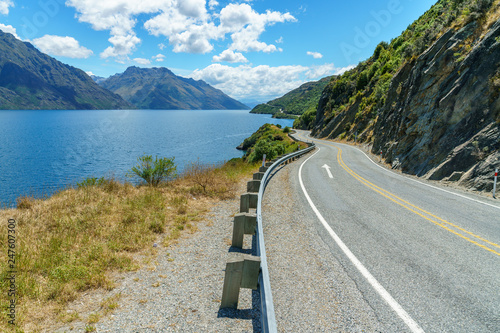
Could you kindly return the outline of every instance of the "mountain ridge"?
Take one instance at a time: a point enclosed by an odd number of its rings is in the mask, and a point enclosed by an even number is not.
[[[79,69],[65,64],[37,50],[32,44],[18,40],[11,34],[0,31],[0,48],[1,52],[0,59],[0,109],[113,109],[134,108],[119,96],[97,85],[86,73]]]
[[[172,71],[164,67],[142,68],[131,66],[122,73],[118,73],[99,83],[99,85],[121,96],[126,100],[139,108],[146,109],[243,109],[249,109],[246,105],[228,96],[220,90],[213,87],[201,80],[197,81],[191,78],[186,78],[175,75]]]

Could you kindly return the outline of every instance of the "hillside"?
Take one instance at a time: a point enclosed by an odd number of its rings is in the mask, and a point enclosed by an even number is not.
[[[319,102],[316,117],[309,122],[296,122],[297,127],[312,129],[314,136],[352,140],[357,132],[360,141],[371,144],[373,153],[382,152],[384,160],[395,168],[411,174],[437,180],[455,180],[466,186],[481,190],[490,190],[492,186],[491,176],[495,166],[499,167],[500,129],[500,14],[499,1],[484,0],[474,1],[440,0],[427,12],[390,43],[380,42],[372,56],[352,70],[331,81],[325,89]]]
[[[281,118],[291,117],[307,113],[316,112],[316,108],[322,92],[329,82],[332,77],[326,77],[318,81],[308,82],[293,90],[283,96],[268,102],[258,105],[252,109],[251,113],[262,114],[273,114],[274,117]]]
[[[226,95],[221,91],[212,87],[203,81],[198,81],[177,76],[166,68],[147,68],[129,67],[124,73],[115,75],[99,83],[103,87],[121,96],[129,102],[142,109],[204,109],[208,110],[215,109],[248,109],[248,107]]]
[[[0,109],[118,109],[129,108],[133,107],[119,96],[100,87],[85,73],[79,69],[66,65],[39,51],[29,43],[25,43],[17,39],[13,35],[0,31]]]
[[[243,141],[237,148],[237,149],[245,151],[244,159],[250,163],[254,163],[262,161],[263,155],[265,154],[267,160],[271,160],[281,155],[297,151],[298,147],[304,148],[308,146],[304,143],[298,142],[294,140],[288,135],[290,133],[290,129],[288,126],[281,130],[281,126],[272,125],[267,123],[263,125],[254,133]]]

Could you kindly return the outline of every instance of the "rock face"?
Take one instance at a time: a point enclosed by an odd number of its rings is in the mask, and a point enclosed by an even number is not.
[[[64,64],[49,56],[40,52],[29,43],[25,43],[17,39],[13,35],[0,31],[0,109],[120,109],[133,107],[119,96],[98,86],[88,75],[81,70]]]
[[[477,21],[471,22],[458,31],[448,30],[435,43],[416,59],[402,67],[392,80],[386,102],[376,122],[374,133],[373,152],[382,151],[386,161],[402,171],[435,180],[457,180],[461,184],[481,190],[491,190],[494,169],[500,166],[500,28],[500,21],[498,20],[485,30]]]
[[[132,66],[128,68],[124,73],[115,75],[98,83],[103,87],[121,96],[126,100],[141,109],[203,109],[207,110],[220,109],[248,109],[247,106],[228,96],[221,91],[212,87],[203,81],[197,81],[190,79],[177,76],[166,68],[140,68]]]

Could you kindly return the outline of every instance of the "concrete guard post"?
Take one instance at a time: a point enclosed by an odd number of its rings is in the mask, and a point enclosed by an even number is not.
[[[258,278],[260,270],[260,257],[243,254],[235,254],[226,262],[226,267],[221,304],[221,308],[230,308],[237,309],[240,288],[257,289],[258,285]]]
[[[262,180],[265,173],[266,172],[256,172],[258,173],[254,173],[253,176],[253,180]]]
[[[250,208],[256,209],[257,207],[258,197],[258,193],[246,193],[241,195],[240,202],[240,213],[249,213]]]
[[[244,235],[255,235],[255,230],[257,226],[257,218],[256,214],[241,213],[235,215],[234,220],[232,242],[232,246],[241,249],[243,246]]]
[[[259,191],[261,181],[259,180],[252,180],[247,182],[247,192],[252,193],[258,193]]]

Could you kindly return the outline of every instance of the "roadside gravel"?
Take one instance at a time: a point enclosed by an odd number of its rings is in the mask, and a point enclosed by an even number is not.
[[[279,332],[382,332],[382,328],[372,309],[365,300],[355,284],[349,277],[342,265],[332,254],[331,250],[321,237],[325,232],[317,219],[308,218],[310,208],[304,198],[298,182],[298,168],[307,156],[280,169],[273,177],[266,190],[263,202],[263,223],[267,256],[276,317]]]
[[[197,224],[198,231],[192,234],[186,233],[175,243],[165,248],[159,244],[156,248],[157,254],[151,262],[142,263],[144,267],[135,272],[124,273],[117,277],[117,287],[105,295],[90,295],[98,306],[101,300],[111,298],[115,295],[120,295],[117,302],[118,307],[113,313],[103,317],[96,323],[91,325],[81,322],[74,322],[57,330],[57,332],[85,332],[85,326],[94,326],[97,332],[250,332],[259,331],[260,323],[260,313],[252,308],[252,298],[257,296],[251,290],[241,289],[238,310],[219,310],[220,305],[226,261],[229,255],[233,215],[239,212],[239,197],[216,204],[203,222]],[[245,237],[244,248],[251,248],[252,237]]]

